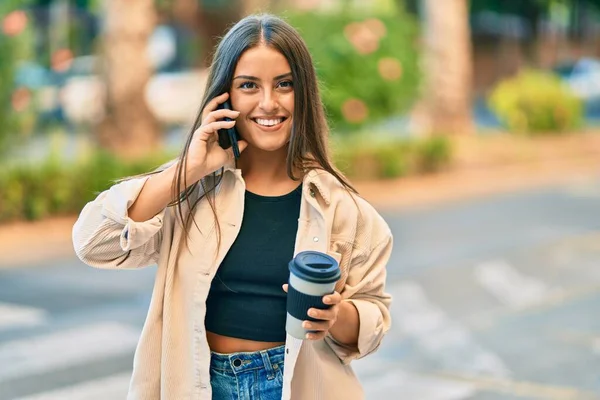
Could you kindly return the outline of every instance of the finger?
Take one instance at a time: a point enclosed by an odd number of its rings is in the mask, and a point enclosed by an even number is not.
[[[287,294],[288,290],[288,284],[283,284],[282,287],[283,289]],[[242,150],[242,146],[238,146],[240,147],[240,153]],[[244,145],[244,149],[247,146],[247,142],[245,147]],[[241,144],[241,142],[238,142],[238,144]]]
[[[326,337],[327,331],[322,331],[324,332],[319,332],[307,333],[306,335],[306,339],[311,340],[320,340]]]
[[[240,140],[237,141],[238,144],[238,148],[240,155],[243,151],[247,146],[248,145],[247,142]],[[233,150],[233,146],[226,151],[228,151],[228,155],[230,159],[231,160],[235,159],[235,155]],[[284,286],[286,286],[284,289],[286,292],[287,293],[287,285]]]
[[[204,119],[208,114],[209,113],[217,109],[218,105],[222,103],[228,99],[229,95],[227,92],[225,92],[209,101],[203,111],[202,116],[203,121]]]
[[[212,133],[214,133],[221,129],[225,129],[232,128],[235,124],[235,120],[230,121],[217,121],[204,125],[199,128],[200,135],[200,139],[205,140],[212,136]]]
[[[337,317],[338,312],[338,308],[339,307],[335,306],[329,309],[322,310],[314,308],[310,308],[307,313],[310,317],[320,320],[335,320]]]
[[[233,119],[237,118],[241,112],[227,109],[220,109],[218,110],[212,111],[208,113],[202,122],[203,125],[220,120],[226,117]]]
[[[325,304],[327,304],[331,305],[340,303],[342,299],[340,294],[337,292],[332,293],[334,294],[324,296],[322,300]]]
[[[301,326],[305,329],[318,332],[327,331],[331,328],[332,324],[331,321],[304,321]]]

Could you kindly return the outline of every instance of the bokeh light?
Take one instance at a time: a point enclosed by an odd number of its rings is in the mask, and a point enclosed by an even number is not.
[[[58,72],[64,72],[70,68],[73,60],[73,54],[71,50],[63,48],[58,50],[53,53],[51,61],[52,69]]]
[[[379,19],[375,18],[372,18],[365,20],[364,25],[366,27],[374,34],[380,39],[381,39],[386,35],[387,31],[385,24]]]
[[[360,100],[355,98],[351,98],[344,102],[342,106],[342,113],[344,117],[348,122],[355,123],[360,123],[368,117],[368,108],[364,102]]]
[[[30,105],[32,96],[30,91],[26,88],[17,88],[13,93],[11,98],[11,102],[13,109],[17,112],[21,112],[27,109]]]
[[[6,15],[2,22],[2,29],[3,33],[9,36],[14,36],[18,35],[26,28],[28,21],[27,15],[24,11],[20,10],[16,10]]]
[[[378,65],[378,71],[382,78],[386,80],[393,81],[400,79],[402,74],[402,66],[399,60],[390,57],[386,57],[379,60]]]
[[[346,38],[360,54],[366,55],[375,52],[379,46],[379,33],[375,32],[364,23],[354,22],[347,25],[344,30],[344,34]]]

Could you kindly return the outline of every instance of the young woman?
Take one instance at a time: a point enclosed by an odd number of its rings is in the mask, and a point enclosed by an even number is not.
[[[361,399],[364,395],[349,363],[376,350],[390,326],[390,296],[384,292],[386,267],[392,247],[392,236],[386,223],[331,164],[326,143],[328,131],[312,60],[303,40],[291,26],[274,16],[264,15],[244,18],[227,33],[216,49],[200,112],[179,158],[156,172],[120,182],[86,205],[73,229],[73,244],[80,259],[90,266],[102,268],[135,268],[158,264],[152,298],[135,357],[129,399],[149,400],[216,399]],[[314,250],[329,254],[339,261],[342,274],[334,293],[322,299],[332,307],[327,310],[310,309],[309,314],[321,321],[303,323],[312,332],[304,341],[285,334],[288,263],[299,251]],[[235,160],[231,148],[224,150],[217,142],[218,130],[235,126],[239,134],[240,157]],[[217,109],[227,99],[234,110]]]

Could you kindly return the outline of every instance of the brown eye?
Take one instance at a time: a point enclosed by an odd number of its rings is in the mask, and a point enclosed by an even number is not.
[[[256,84],[255,83],[250,81],[247,81],[240,84],[239,88],[244,89],[254,89],[256,88]]]
[[[284,88],[293,88],[293,82],[291,80],[287,80],[279,83],[278,86]]]

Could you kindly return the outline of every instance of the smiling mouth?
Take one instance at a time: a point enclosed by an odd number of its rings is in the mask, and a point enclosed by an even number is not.
[[[260,118],[252,118],[253,121],[259,125],[265,127],[271,127],[279,125],[287,119],[286,117],[282,117],[278,118],[272,118],[268,119]]]

